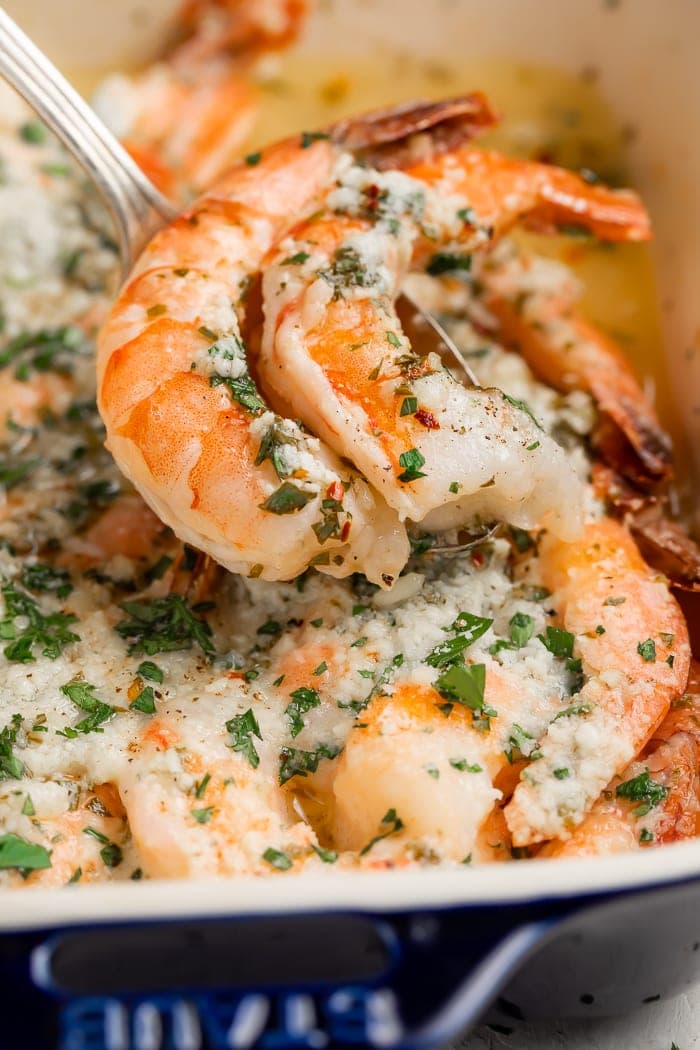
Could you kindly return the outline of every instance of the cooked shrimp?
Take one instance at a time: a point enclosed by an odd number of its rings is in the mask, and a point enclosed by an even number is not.
[[[594,444],[604,459],[634,481],[655,482],[668,477],[671,469],[670,444],[626,357],[611,339],[575,312],[575,302],[579,292],[578,284],[560,263],[517,252],[512,243],[502,245],[480,261],[476,278],[483,289],[478,301],[496,318],[498,337],[521,353],[536,375],[559,391],[584,390],[591,394],[598,408],[599,420],[594,436]]]
[[[248,369],[239,324],[245,310],[245,291],[265,255],[296,215],[312,209],[319,193],[331,182],[333,164],[340,148],[324,137],[301,136],[272,148],[254,162],[240,165],[191,211],[156,236],[143,255],[101,333],[98,358],[99,403],[108,434],[108,445],[119,465],[158,514],[179,536],[205,550],[231,570],[274,579],[291,578],[313,563],[329,574],[346,575],[359,569],[384,586],[390,585],[406,561],[408,546],[403,526],[360,476],[340,463],[333,453],[294,422],[268,410]],[[438,123],[444,110],[453,125],[461,104],[467,131],[483,108],[481,98],[428,106]],[[384,123],[396,124],[392,111],[367,120],[374,134],[386,137]],[[402,110],[402,134],[412,131],[411,114]],[[418,107],[419,127],[425,126],[425,107]]]
[[[250,133],[257,115],[257,92],[243,72],[225,67],[193,72],[163,61],[137,76],[112,75],[102,83],[93,100],[94,106],[146,173],[166,195],[185,199],[202,190],[233,163]]]
[[[286,798],[278,783],[279,751],[285,739],[285,726],[275,706],[258,695],[251,705],[234,677],[229,681],[226,693],[230,722],[221,723],[222,703],[211,691],[188,708],[185,719],[175,703],[166,706],[131,745],[130,761],[125,767],[118,784],[141,865],[148,876],[170,878],[261,873],[273,870],[263,854],[271,848],[306,861],[315,839],[311,828],[288,813]]]
[[[178,15],[178,25],[186,38],[175,51],[175,60],[189,64],[208,60],[223,53],[250,56],[286,47],[297,37],[313,4],[312,0],[226,0],[185,0]]]
[[[484,694],[477,706],[477,714],[466,704],[450,703],[436,687],[418,683],[418,679],[400,682],[389,696],[376,697],[350,733],[333,782],[334,807],[333,838],[342,848],[359,850],[373,835],[384,813],[393,808],[403,823],[400,835],[392,835],[391,846],[403,849],[407,844],[416,852],[433,850],[439,856],[459,861],[472,854],[475,860],[491,859],[505,836],[494,839],[493,804],[502,797],[515,752],[534,750],[535,742],[562,707],[559,688],[526,681],[516,668],[501,667],[495,659],[483,656]],[[502,813],[496,823],[503,825]]]
[[[462,525],[467,519],[496,517],[528,529],[542,524],[571,539],[580,526],[581,488],[564,454],[520,405],[494,390],[465,390],[434,358],[418,359],[402,335],[393,304],[408,266],[447,246],[478,247],[522,217],[532,223],[570,222],[572,214],[602,236],[634,239],[648,235],[646,215],[635,196],[589,186],[572,174],[536,164],[510,161],[495,154],[457,148],[407,168],[408,175],[339,166],[337,185],[326,200],[331,210],[303,222],[282,243],[262,282],[267,318],[259,366],[263,380],[297,409],[303,419],[340,454],[351,459],[399,514],[437,529]],[[448,268],[454,257],[434,254],[428,269]]]
[[[234,162],[251,131],[258,112],[258,94],[250,73],[250,65],[261,53],[287,46],[297,35],[305,19],[308,4],[303,0],[189,0],[178,14],[175,29],[181,41],[164,56],[163,60],[139,75],[111,75],[99,86],[92,103],[149,177],[168,196],[185,200],[206,188]]]
[[[552,598],[565,634],[551,638],[569,658],[580,659],[585,684],[550,726],[539,746],[540,758],[528,765],[505,813],[515,846],[524,846],[551,838],[566,838],[584,817],[605,785],[641,750],[665,716],[672,701],[682,693],[688,676],[689,651],[687,625],[663,578],[656,577],[644,563],[626,528],[610,518],[588,525],[583,542],[572,546],[544,536],[539,550],[543,583],[554,592]]]
[[[378,581],[390,582],[406,561],[407,544],[403,530],[360,477],[342,465],[329,450],[294,423],[268,411],[248,370],[236,311],[231,303],[232,289],[240,289],[274,237],[290,203],[304,209],[328,166],[331,151],[325,142],[303,151],[297,141],[270,151],[258,167],[243,167],[224,184],[231,198],[229,222],[222,221],[217,199],[201,201],[193,215],[156,238],[142,259],[135,279],[128,285],[99,339],[100,403],[111,451],[159,516],[184,539],[206,550],[229,569],[273,579],[292,578],[312,563],[344,575],[360,569]],[[207,241],[205,231],[214,219],[227,254],[217,257],[217,240]],[[180,265],[175,271],[163,261],[175,247]],[[208,269],[201,269],[201,254],[208,248]],[[370,534],[381,537],[382,549],[373,548]],[[226,281],[216,274],[218,262]]]
[[[537,855],[552,857],[601,855],[695,837],[700,825],[700,679],[698,665],[694,663],[686,694],[672,703],[671,709],[642,754],[611,782],[591,811],[568,839],[547,844]]]
[[[113,877],[126,879],[133,869],[131,864],[122,864],[129,836],[119,798],[111,785],[100,785],[85,794],[77,804],[69,779],[62,783],[26,781],[26,793],[19,787],[14,793],[23,807],[21,811],[4,812],[4,827],[28,842],[45,848],[50,856],[46,867],[32,871],[25,880],[20,873],[3,872],[3,878],[15,886],[61,886],[73,882],[87,883]]]

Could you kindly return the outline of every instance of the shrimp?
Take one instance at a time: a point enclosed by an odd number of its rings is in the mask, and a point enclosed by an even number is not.
[[[175,60],[188,62],[208,60],[224,52],[249,56],[285,48],[296,39],[313,5],[314,0],[242,0],[185,0],[178,15],[178,25],[185,38],[175,51]]]
[[[583,819],[606,784],[643,748],[685,686],[689,667],[688,629],[681,611],[664,581],[647,568],[626,528],[611,518],[588,524],[583,542],[574,546],[546,536],[541,540],[539,560],[544,584],[554,592],[552,599],[563,626],[549,641],[582,671],[586,682],[549,727],[538,747],[539,758],[526,768],[505,813],[515,846],[525,846],[552,838],[566,838]]]
[[[596,856],[696,837],[700,823],[700,677],[698,663],[693,663],[687,693],[673,703],[668,714],[641,755],[610,783],[584,820],[567,840],[548,843],[538,853],[538,857]]]
[[[205,188],[234,161],[252,130],[258,111],[257,93],[252,83],[238,68],[189,69],[174,66],[171,62],[160,62],[137,76],[114,74],[104,80],[93,98],[94,108],[120,139],[133,158],[164,194],[177,199],[186,199]]]
[[[208,186],[232,164],[250,134],[258,113],[258,93],[250,75],[250,64],[260,53],[286,46],[296,37],[306,17],[307,5],[303,0],[285,0],[262,4],[249,0],[218,2],[214,0],[192,0],[184,5],[177,18],[176,31],[181,40],[163,59],[138,76],[112,75],[101,84],[92,101],[98,112],[120,138],[134,159],[164,194],[184,200]]]
[[[191,218],[178,219],[176,273],[166,262],[175,230],[156,238],[102,331],[99,342],[100,405],[112,454],[157,514],[185,540],[205,549],[230,570],[275,579],[292,578],[314,561],[329,572],[363,569],[376,581],[397,575],[408,554],[404,532],[361,479],[297,424],[268,410],[248,370],[231,290],[240,288],[275,234],[291,197],[303,209],[330,158],[325,142],[306,152],[291,143],[272,151],[257,168],[245,167],[226,184],[237,196],[226,223],[217,212],[218,201],[202,200]],[[219,261],[227,280],[217,276],[217,240],[207,241],[204,227],[213,221],[219,226],[227,254]],[[373,552],[363,526],[374,521],[386,548]],[[200,255],[209,246],[208,267],[202,270]],[[190,230],[194,244],[187,250]]]
[[[98,399],[112,454],[152,508],[179,536],[201,548],[231,570],[272,579],[289,579],[313,564],[329,574],[344,575],[360,570],[382,586],[390,586],[407,559],[408,547],[404,526],[365,480],[295,422],[269,410],[248,368],[239,322],[245,317],[245,293],[263,258],[289,225],[289,216],[312,210],[321,191],[332,181],[332,169],[340,147],[323,137],[301,135],[236,168],[191,210],[155,237],[146,249],[103,328],[98,341]],[[480,97],[427,106],[437,124],[445,114],[452,127],[462,114],[466,135],[484,108]],[[374,135],[386,141],[385,124],[395,127],[396,113],[383,111],[366,122]],[[411,114],[403,109],[400,127],[404,136],[412,131]],[[418,127],[425,127],[426,106],[417,107]]]
[[[481,261],[475,276],[482,289],[479,301],[495,319],[499,337],[519,352],[540,378],[559,391],[583,390],[591,394],[598,408],[599,417],[593,444],[605,460],[634,482],[655,483],[668,478],[671,470],[670,443],[625,356],[612,340],[574,312],[574,304],[579,292],[578,284],[559,263],[517,252],[511,242],[500,246]]]
[[[535,749],[535,742],[562,708],[559,688],[525,681],[521,670],[502,666],[492,657],[482,656],[483,695],[474,701],[476,708],[448,699],[441,675],[437,675],[437,685],[425,685],[415,674],[397,684],[391,695],[376,697],[350,733],[333,782],[335,809],[332,838],[341,848],[359,849],[374,835],[384,813],[394,809],[401,821],[401,834],[392,836],[391,845],[458,861],[491,859],[510,838],[500,808],[496,820],[494,806],[507,792],[513,770],[518,770],[517,754]]]
[[[614,239],[639,239],[648,235],[647,217],[636,196],[589,186],[572,173],[462,148],[447,149],[435,158],[408,165],[405,174],[338,165],[336,187],[326,196],[328,210],[301,223],[282,241],[262,280],[267,317],[258,367],[263,382],[297,409],[301,416],[337,453],[351,459],[399,515],[434,529],[457,527],[474,518],[499,518],[527,529],[541,524],[570,539],[580,527],[581,487],[563,452],[520,404],[494,390],[465,390],[434,357],[418,358],[402,334],[394,303],[407,267],[428,263],[429,273],[469,264],[469,259],[434,252],[443,247],[477,248],[523,217],[531,226],[570,222],[573,214],[597,234]]]
[[[107,878],[126,878],[133,869],[129,863],[122,864],[126,854],[131,860],[123,809],[113,785],[101,784],[86,793],[76,802],[69,778],[63,783],[27,781],[28,791],[15,790],[20,805],[24,803],[21,813],[14,809],[4,813],[4,826],[26,842],[43,847],[47,852],[47,866],[37,868],[24,877],[19,873],[5,873],[3,877],[12,885],[31,888],[65,885],[69,883],[103,881]]]
[[[237,674],[232,673],[188,708],[185,718],[177,703],[162,704],[157,717],[132,741],[129,759],[117,781],[143,871],[150,877],[175,878],[239,874],[263,874],[273,869],[264,855],[270,848],[305,863],[316,840],[311,828],[288,811],[286,796],[278,784],[279,752],[286,739],[286,726],[275,704],[258,693],[249,698]],[[222,710],[223,694],[228,722]]]

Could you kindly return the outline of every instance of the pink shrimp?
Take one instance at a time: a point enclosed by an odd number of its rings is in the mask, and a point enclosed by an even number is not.
[[[558,611],[564,633],[552,636],[550,644],[561,647],[567,658],[579,659],[586,683],[551,724],[538,749],[540,758],[527,766],[505,812],[515,846],[525,846],[551,838],[566,838],[583,819],[606,784],[638,754],[666,715],[673,700],[681,694],[687,681],[690,655],[686,623],[663,578],[658,578],[644,563],[626,528],[610,518],[588,526],[583,544],[570,545],[545,536],[540,546],[540,565],[544,584],[553,591],[552,603]]]

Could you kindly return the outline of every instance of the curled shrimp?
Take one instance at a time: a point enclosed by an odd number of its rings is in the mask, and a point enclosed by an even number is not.
[[[581,487],[565,456],[522,405],[494,390],[466,390],[432,357],[418,358],[403,334],[393,305],[408,267],[424,265],[434,274],[469,262],[468,258],[439,253],[444,248],[478,249],[520,219],[539,228],[578,221],[602,237],[634,240],[649,235],[646,214],[635,195],[589,186],[572,173],[452,145],[437,156],[409,164],[403,174],[340,164],[324,210],[299,224],[281,243],[262,280],[267,319],[258,368],[264,383],[296,408],[302,419],[341,455],[351,459],[399,515],[434,529],[457,527],[472,518],[496,517],[527,529],[541,524],[570,539],[580,527]]]
[[[697,835],[700,824],[700,677],[698,665],[693,663],[687,692],[672,704],[671,709],[640,756],[613,779],[584,820],[567,840],[548,843],[539,853],[539,857],[596,856],[691,838]]]
[[[636,756],[667,714],[671,702],[682,693],[688,676],[689,648],[686,622],[664,579],[656,576],[644,563],[627,529],[610,518],[588,525],[583,542],[572,546],[547,536],[542,539],[539,559],[543,582],[553,593],[552,601],[559,614],[565,635],[552,637],[551,645],[564,645],[570,659],[578,661],[586,682],[550,725],[538,748],[539,758],[527,766],[505,813],[515,846],[525,846],[552,838],[566,838],[585,816],[606,784]]]
[[[562,391],[583,390],[591,394],[598,408],[599,418],[593,440],[601,456],[632,481],[646,483],[662,481],[669,476],[671,468],[670,444],[626,357],[611,339],[575,312],[578,285],[559,263],[516,252],[512,244],[504,244],[485,257],[478,268],[477,278],[483,290],[480,300],[497,321],[497,334],[504,342],[518,350],[537,375],[554,388]]]
[[[188,213],[157,235],[147,248],[101,332],[98,343],[98,398],[112,454],[157,514],[183,539],[205,550],[231,570],[272,579],[288,579],[313,564],[329,574],[347,575],[357,570],[388,587],[406,562],[408,547],[404,526],[360,475],[343,464],[322,442],[266,404],[249,370],[240,330],[248,287],[264,257],[289,225],[290,216],[312,210],[320,193],[332,182],[333,165],[341,148],[324,135],[296,137],[237,167]],[[461,101],[467,132],[483,107],[480,98]],[[385,143],[385,124],[394,117],[383,113],[367,125]],[[444,106],[452,126],[460,106],[451,101]],[[410,112],[402,114],[401,135],[412,131]],[[432,104],[433,122],[440,121],[442,106]],[[425,106],[417,114],[422,129],[425,121]]]
[[[185,199],[205,188],[231,165],[251,132],[258,110],[258,95],[250,74],[250,63],[263,52],[286,46],[296,37],[305,18],[308,5],[302,0],[283,0],[262,5],[251,0],[190,0],[177,15],[176,26],[179,43],[159,62],[135,77],[116,73],[103,82],[93,100],[96,109],[117,134],[141,168],[167,196]]]

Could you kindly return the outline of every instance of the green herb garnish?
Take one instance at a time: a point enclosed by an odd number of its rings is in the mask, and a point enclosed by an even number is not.
[[[245,713],[235,716],[226,723],[226,729],[231,735],[232,739],[231,748],[245,757],[253,768],[258,768],[260,760],[252,736],[262,740],[259,725],[253,711],[249,708]]]

